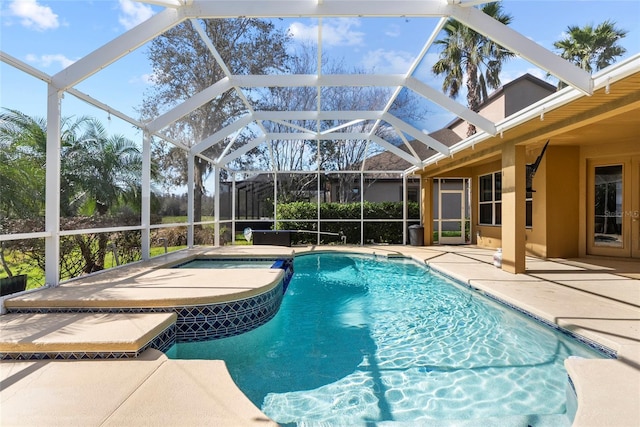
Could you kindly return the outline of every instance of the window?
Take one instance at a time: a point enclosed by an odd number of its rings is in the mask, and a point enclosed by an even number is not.
[[[479,223],[483,225],[501,225],[501,172],[496,172],[491,174],[485,175],[479,177]]]
[[[526,195],[526,214],[525,225],[528,229],[532,227],[532,222],[533,200],[533,192],[527,190]]]
[[[480,193],[479,200],[479,223],[482,225],[501,225],[501,172],[496,172],[491,174],[485,175],[479,177],[479,189]],[[533,191],[528,184],[526,195],[526,221],[525,226],[531,228],[532,224]]]

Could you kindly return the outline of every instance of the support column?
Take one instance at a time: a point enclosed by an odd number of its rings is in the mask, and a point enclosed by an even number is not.
[[[60,221],[61,149],[60,145],[61,133],[60,125],[61,121],[61,93],[49,83],[48,88],[47,113],[46,167],[45,231],[50,234],[45,239],[45,284],[54,287],[59,285],[60,275]]]
[[[214,179],[214,238],[214,246],[220,246],[220,186],[220,169],[217,165],[213,167]]]
[[[526,269],[525,261],[526,209],[526,170],[525,147],[507,143],[502,149],[502,269],[511,273],[524,273]]]
[[[276,230],[278,229],[278,217],[277,213],[278,205],[278,172],[277,168],[274,167],[274,177],[273,181],[274,185],[274,191],[273,198],[274,196],[273,211],[273,219],[274,217],[273,229]],[[255,198],[255,194],[253,194],[254,199]],[[258,212],[258,214],[258,219],[260,216]]]
[[[403,218],[402,226],[403,232],[402,241],[404,245],[408,240],[408,204],[407,206],[408,200],[408,178],[406,174],[402,174],[403,185],[402,190],[403,214]]]
[[[232,238],[232,245],[235,245],[236,227],[236,217],[237,213],[236,208],[236,173],[231,173],[232,181],[232,188],[230,200],[231,205],[232,233],[231,232]]]
[[[187,215],[187,246],[190,248],[194,246],[194,227],[193,223],[194,219],[194,193],[195,171],[195,159],[194,155],[190,152],[188,152],[188,166],[187,189],[188,200]]]
[[[421,178],[421,219],[424,230],[424,245],[429,246],[433,245],[433,180],[430,178]]]
[[[141,251],[142,259],[146,260],[150,259],[150,248],[151,244],[150,237],[151,209],[150,207],[151,199],[150,195],[151,191],[151,135],[145,130],[143,135],[142,156],[141,198],[141,224],[142,228],[141,233]]]
[[[365,227],[364,222],[364,175],[361,170],[360,174],[360,188],[359,192],[360,198],[360,223],[361,235],[360,244],[362,247],[365,243],[365,236],[364,231]]]

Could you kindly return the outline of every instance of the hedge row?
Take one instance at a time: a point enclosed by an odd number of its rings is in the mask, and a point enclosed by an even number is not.
[[[320,219],[323,219],[321,232],[338,233],[346,236],[346,243],[359,244],[361,239],[361,203],[320,203]],[[286,218],[287,221],[278,221],[278,229],[287,230],[302,230],[317,231],[317,221],[318,207],[315,203],[305,202],[279,203],[277,209],[277,218]],[[402,244],[403,230],[403,222],[377,221],[364,223],[364,237],[365,243],[379,243]],[[366,220],[380,220],[388,219],[401,220],[403,216],[403,202],[365,202],[362,206],[362,217]],[[316,244],[316,233],[296,233],[292,238],[292,244]],[[407,202],[408,218],[414,219],[415,223],[419,223],[419,206],[417,202]],[[321,243],[340,243],[340,236],[321,235]],[[355,220],[353,222],[326,222],[327,219]],[[307,222],[302,220],[312,220],[315,222]]]

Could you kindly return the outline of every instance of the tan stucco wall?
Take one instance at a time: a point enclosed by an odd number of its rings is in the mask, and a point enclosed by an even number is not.
[[[542,86],[539,84],[527,79],[521,81],[516,85],[510,86],[508,85],[504,87],[505,94],[502,98],[506,100],[502,112],[503,116],[499,118],[501,119],[513,114],[527,107],[537,101],[546,97],[556,91],[550,88]]]
[[[505,97],[501,95],[483,106],[479,113],[482,116],[494,122],[497,122],[505,118]],[[463,139],[467,137],[468,122],[464,121],[460,121],[451,128],[459,137]]]
[[[547,168],[548,161],[551,148],[549,148],[545,154],[533,179],[532,187],[535,191],[532,195],[532,226],[526,229],[526,247],[527,253],[542,257],[547,257],[547,228],[546,203],[548,191]],[[529,157],[527,163],[532,163],[536,160]]]
[[[579,211],[579,198],[580,176],[579,172],[580,164],[578,147],[549,147],[545,172],[546,180],[546,201],[541,203],[542,213],[546,213],[547,257],[557,257],[566,258],[578,256],[578,240],[580,216]]]
[[[578,255],[579,209],[579,147],[555,147],[548,148],[535,175],[533,182],[532,227],[526,229],[526,249],[528,254],[544,257],[574,257]],[[474,231],[472,237],[479,246],[491,248],[502,247],[502,226],[483,226],[478,224],[478,176],[502,170],[500,160],[473,167],[472,212],[474,220]],[[539,154],[540,149],[527,153],[527,163],[533,163]],[[503,208],[503,222],[506,214]]]

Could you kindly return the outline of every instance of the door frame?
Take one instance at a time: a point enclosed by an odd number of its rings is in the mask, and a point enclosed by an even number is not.
[[[629,217],[631,222],[630,229],[631,258],[635,258],[640,259],[640,155],[631,157],[631,179],[630,183],[631,189],[631,209]]]
[[[640,258],[640,156],[633,156],[629,157],[622,157],[595,159],[587,160],[587,188],[586,249],[588,255],[633,258]],[[595,167],[622,165],[622,202],[621,211],[614,214],[621,219],[622,229],[622,247],[615,247],[599,246],[595,244]]]
[[[443,190],[439,187],[438,198],[439,198],[438,203],[439,208],[438,217],[438,240],[439,244],[466,244],[466,229],[465,231],[466,223],[466,195],[464,179],[462,182],[462,188],[458,190]],[[460,218],[443,218],[443,194],[455,194],[460,196]],[[443,221],[448,222],[460,222],[460,236],[446,237],[442,235],[442,225]]]

